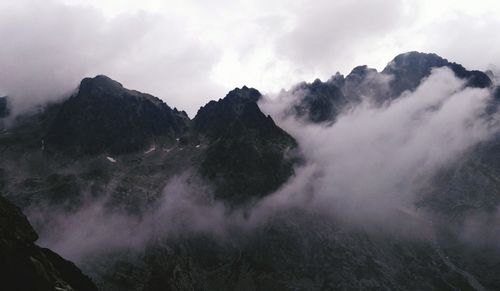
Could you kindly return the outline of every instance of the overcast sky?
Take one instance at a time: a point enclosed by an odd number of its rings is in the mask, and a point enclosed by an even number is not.
[[[350,0],[327,1],[281,0],[162,1],[155,0],[4,0],[0,2],[0,93],[28,100],[44,100],[74,89],[83,77],[105,74],[119,81],[129,88],[151,93],[165,100],[168,104],[188,111],[191,116],[208,100],[223,97],[228,90],[243,85],[253,86],[265,93],[276,92],[302,80],[311,81],[316,78],[326,79],[337,71],[346,74],[356,65],[365,64],[380,70],[398,53],[414,50],[435,53],[473,69],[495,68],[500,65],[500,38],[497,34],[500,29],[500,2],[495,0],[460,1]]]

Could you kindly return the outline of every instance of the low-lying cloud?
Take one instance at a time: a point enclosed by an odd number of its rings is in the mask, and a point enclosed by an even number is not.
[[[375,106],[367,101],[351,110],[342,113],[333,125],[312,124],[281,114],[278,123],[298,140],[309,164],[308,166],[316,169],[316,177],[308,181],[315,186],[313,203],[324,209],[336,213],[342,213],[372,220],[390,211],[411,209],[419,189],[428,183],[435,173],[461,157],[475,145],[490,138],[499,129],[497,118],[485,118],[485,110],[489,103],[491,96],[489,89],[466,88],[463,81],[455,77],[451,70],[444,68],[436,70],[413,92],[405,92],[401,97],[381,106]],[[285,93],[279,99],[265,101],[260,105],[265,111],[277,113],[286,111],[287,102],[282,102],[283,98],[296,98]]]
[[[89,201],[75,214],[53,210],[33,210],[29,214],[31,220],[45,225],[39,229],[41,237],[40,243],[57,251],[69,259],[80,262],[96,256],[122,250],[141,250],[151,241],[168,237],[176,237],[193,233],[208,233],[224,237],[234,231],[251,230],[270,221],[274,214],[291,209],[300,209],[361,225],[399,227],[407,222],[398,219],[398,215],[421,221],[427,219],[414,205],[420,190],[428,184],[437,172],[462,157],[477,144],[487,140],[500,129],[495,116],[486,116],[485,110],[491,100],[490,90],[464,87],[466,82],[455,77],[451,70],[444,68],[436,70],[413,92],[406,92],[399,98],[379,106],[367,101],[342,113],[333,125],[311,124],[293,117],[276,114],[285,111],[289,104],[282,99],[292,100],[297,96],[289,96],[284,92],[280,98],[266,99],[259,104],[264,111],[273,113],[278,123],[296,138],[307,162],[297,167],[295,175],[276,192],[258,202],[251,209],[229,209],[223,203],[213,200],[210,195],[210,187],[189,173],[177,176],[168,181],[161,198],[142,216],[133,216],[123,212],[111,211],[104,206],[106,201]]]

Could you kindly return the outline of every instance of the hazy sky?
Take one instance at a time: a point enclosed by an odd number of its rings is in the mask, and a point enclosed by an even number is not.
[[[246,84],[255,87],[264,93],[278,91],[302,80],[312,81],[316,77],[326,79],[337,71],[346,74],[356,65],[365,64],[380,69],[398,53],[413,50],[436,53],[471,68],[486,69],[500,64],[500,39],[496,34],[500,29],[500,2],[493,0],[464,1],[346,0],[329,1],[281,0],[164,1],[158,0],[5,0],[0,2],[0,36],[3,40],[0,49],[0,93],[28,100],[46,100],[77,86],[80,79],[102,73],[119,81],[127,87],[151,93],[165,100],[169,105],[185,109],[191,116],[208,100],[223,97],[229,89]]]

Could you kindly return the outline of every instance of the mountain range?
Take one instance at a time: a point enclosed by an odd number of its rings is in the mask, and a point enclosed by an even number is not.
[[[10,290],[362,290],[490,290],[500,289],[500,251],[496,245],[471,245],[460,240],[454,230],[467,222],[467,216],[472,210],[494,216],[500,201],[500,136],[496,135],[478,145],[450,165],[441,169],[421,192],[415,207],[432,213],[441,222],[422,222],[401,211],[397,216],[402,228],[431,228],[437,233],[416,239],[376,227],[363,227],[300,208],[273,209],[270,217],[247,230],[237,224],[219,236],[216,231],[182,231],[184,218],[189,230],[194,224],[211,225],[213,209],[221,210],[223,219],[232,220],[232,213],[242,213],[237,219],[250,219],[253,207],[269,199],[297,175],[297,169],[309,162],[297,138],[279,126],[275,119],[260,109],[265,97],[258,90],[244,86],[230,91],[225,97],[201,107],[194,118],[151,95],[128,89],[105,75],[83,79],[75,93],[61,101],[46,104],[26,113],[14,115],[8,97],[0,97],[0,271],[0,284]],[[368,102],[372,106],[386,106],[411,93],[437,69],[447,69],[464,82],[463,87],[490,90],[494,96],[483,115],[494,118],[500,91],[486,73],[468,69],[434,54],[410,52],[396,56],[381,72],[366,66],[357,66],[346,77],[338,73],[326,81],[303,82],[286,91],[290,99],[282,113],[284,117],[299,120],[307,125],[332,126],[342,115]],[[68,224],[73,213],[81,213],[84,220],[90,216],[119,217],[132,221],[131,237],[145,237],[139,243],[104,245],[76,256],[77,250],[93,243],[94,232],[103,231],[102,237],[112,237],[122,219],[102,230],[97,219],[81,228],[82,234],[69,241],[74,245],[57,244],[67,233],[78,234],[79,224]],[[46,237],[40,244],[57,246],[77,262],[73,264],[51,250],[37,246],[37,232]],[[174,203],[187,193],[204,208],[180,208]],[[173,234],[161,229],[171,229],[173,223],[180,223]],[[163,206],[176,214],[164,217]],[[151,219],[159,229],[147,230]],[[182,186],[171,182],[183,178]],[[75,229],[62,228],[66,224]]]

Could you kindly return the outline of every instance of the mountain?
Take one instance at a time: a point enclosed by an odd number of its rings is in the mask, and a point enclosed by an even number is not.
[[[312,84],[302,83],[296,86],[292,90],[292,94],[296,95],[300,95],[304,94],[300,101],[293,105],[292,110],[294,114],[299,117],[307,117],[307,119],[313,122],[322,122],[331,120],[332,116],[335,116],[340,113],[343,108],[349,103],[349,99],[344,94],[336,82],[322,82],[317,78]],[[344,82],[343,76],[340,76],[342,83]]]
[[[8,198],[24,209],[45,212],[47,208],[56,210],[57,215],[71,215],[94,201],[105,200],[105,208],[110,215],[123,212],[137,219],[156,208],[162,197],[163,188],[173,178],[184,173],[197,177],[212,186],[214,198],[236,208],[253,202],[277,189],[293,174],[297,145],[294,139],[275,124],[271,117],[263,114],[257,104],[262,95],[257,90],[245,87],[235,89],[218,101],[213,101],[201,108],[194,119],[190,120],[186,114],[170,107],[152,96],[123,88],[121,84],[104,76],[84,79],[73,96],[58,103],[53,103],[16,118],[15,122],[0,138],[0,187],[1,195]],[[35,220],[34,225],[42,233],[51,232],[57,221],[45,220]],[[100,279],[103,272],[85,268],[87,272]],[[100,287],[109,288],[112,284],[98,280]]]
[[[23,290],[27,291],[36,290],[44,291],[61,290],[91,291],[97,289],[93,282],[86,276],[72,263],[64,259],[55,253],[48,249],[39,247],[34,243],[38,237],[26,218],[19,209],[2,197],[0,197],[0,287],[4,290]]]
[[[390,223],[400,225],[401,232],[392,232],[377,224],[352,222],[302,209],[281,209],[273,204],[262,222],[257,223],[252,208],[283,187],[288,187],[298,165],[308,165],[297,141],[258,108],[263,95],[255,88],[236,88],[222,98],[202,106],[193,119],[153,96],[125,88],[119,83],[105,76],[84,79],[72,97],[39,108],[33,112],[16,117],[11,125],[0,133],[0,195],[9,199],[27,213],[33,226],[42,237],[72,254],[80,252],[74,261],[103,290],[381,290],[464,290],[499,289],[500,254],[495,247],[465,244],[454,230],[464,224],[466,215],[472,211],[494,214],[500,202],[499,137],[480,144],[439,173],[420,195],[415,208],[433,214],[437,222],[419,219],[401,210]],[[377,105],[389,102],[406,90],[413,90],[436,67],[448,67],[470,87],[491,87],[491,80],[483,73],[469,70],[436,55],[412,52],[396,56],[381,73],[366,66],[357,66],[345,77],[338,73],[325,82],[299,83],[287,92],[299,97],[287,111],[290,115],[326,126],[333,124],[341,111],[353,108],[366,98]],[[19,283],[18,274],[35,279],[22,282],[48,288],[56,284],[67,284],[76,290],[93,290],[93,285],[75,266],[51,252],[35,245],[36,235],[21,211],[0,197],[0,254],[8,260],[18,262],[10,269],[3,264],[0,271]],[[32,267],[34,259],[46,275],[41,280]],[[411,234],[413,230],[420,230],[426,235],[417,238]],[[302,194],[314,195],[314,186]],[[329,179],[323,172],[314,178]]]
[[[293,166],[294,160],[285,156],[297,147],[295,140],[288,134],[277,126],[269,115],[265,116],[258,107],[257,102],[262,96],[258,91],[252,88],[244,87],[240,89],[236,88],[227,94],[224,99],[217,101],[211,101],[199,110],[193,121],[195,130],[207,138],[208,146],[205,157],[201,165],[201,174],[216,184],[216,197],[237,202],[247,201],[249,197],[260,198],[275,190],[287,180],[293,173]]]
[[[465,69],[462,65],[451,62],[435,54],[415,52],[407,52],[397,56],[380,72],[365,65],[356,67],[345,77],[338,73],[326,82],[316,80],[312,83],[301,83],[289,92],[298,97],[289,113],[316,123],[335,121],[337,115],[343,110],[358,105],[364,98],[369,96],[369,101],[378,104],[398,97],[406,90],[412,91],[419,85],[422,80],[430,75],[433,68],[447,67],[453,71],[457,77],[466,80],[466,86],[481,88],[487,88],[492,86],[492,82],[486,73],[479,71]]]
[[[84,154],[95,154],[107,152],[111,154],[122,154],[143,149],[156,143],[172,142],[186,131],[188,118],[186,113],[172,109],[158,98],[135,91],[126,89],[119,83],[103,75],[92,78],[87,78],[81,81],[78,92],[63,103],[45,138],[47,149],[52,149],[78,152]]]
[[[34,204],[48,204],[62,205],[69,209],[77,209],[82,203],[84,193],[89,193],[95,197],[112,196],[114,208],[124,207],[134,213],[154,202],[169,179],[186,171],[192,172],[214,187],[214,197],[235,206],[249,203],[274,191],[293,174],[297,145],[294,139],[276,125],[270,116],[265,116],[260,110],[257,103],[261,95],[257,90],[245,87],[233,90],[217,102],[212,101],[200,109],[193,121],[185,113],[171,108],[156,97],[123,88],[121,84],[104,76],[83,79],[76,94],[60,103],[50,104],[36,112],[18,117],[16,124],[0,137],[0,148],[6,157],[0,164],[0,173],[3,169],[3,190],[5,195],[23,207]]]
[[[392,96],[395,97],[399,96],[403,91],[409,90],[413,90],[418,86],[422,79],[430,75],[432,68],[448,67],[454,72],[457,77],[467,81],[467,86],[482,88],[488,87],[492,85],[492,82],[486,73],[474,70],[470,71],[466,69],[460,64],[453,63],[435,54],[421,53],[413,51],[398,55],[383,69],[382,74],[392,75],[394,78],[391,82]]]

